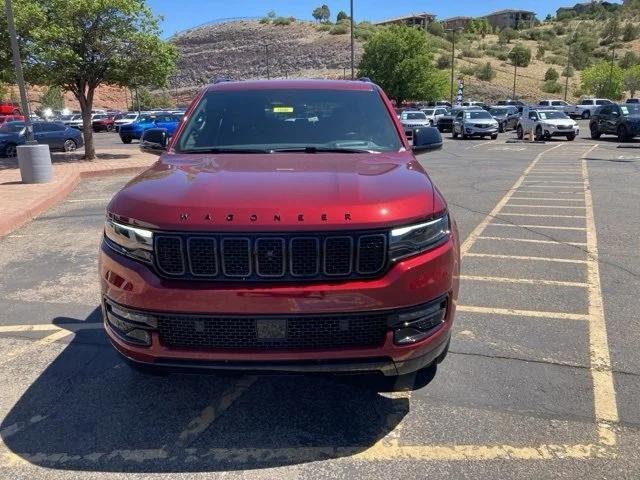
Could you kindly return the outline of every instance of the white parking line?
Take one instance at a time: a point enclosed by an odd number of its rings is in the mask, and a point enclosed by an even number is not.
[[[505,227],[515,227],[531,229],[544,229],[563,230],[586,231],[586,227],[572,227],[556,226],[542,225],[520,224],[515,224],[507,223],[509,224],[501,223],[491,223],[490,226]]]
[[[519,309],[499,308],[486,307],[463,305],[458,305],[456,309],[463,312],[502,315],[541,318],[547,318],[573,320],[588,320],[589,316],[586,314],[570,313],[564,312],[536,311],[525,310]]]
[[[565,206],[551,205],[544,205],[522,204],[509,204],[504,207],[508,207],[531,208],[545,208],[568,209],[585,209],[585,206],[577,206],[569,205]]]
[[[467,253],[466,256],[471,257],[489,258],[510,259],[520,260],[537,261],[560,263],[584,264],[588,263],[584,260],[572,259],[559,258],[545,257],[529,256],[509,255],[498,254],[476,253]]]
[[[553,218],[582,218],[582,219],[586,218],[585,216],[569,215],[565,215],[543,214],[519,213],[514,213],[502,212],[498,215],[503,216],[517,216],[530,217]],[[505,208],[509,208],[508,204]]]
[[[586,288],[589,284],[582,282],[577,282],[563,281],[521,278],[499,277],[469,275],[460,275],[459,279],[474,281],[504,283],[529,284],[534,285],[548,285],[559,286],[582,287]]]
[[[552,240],[545,240],[529,239],[509,237],[487,236],[479,236],[478,239],[485,240],[506,241],[521,242],[530,243],[547,244],[562,245],[562,244],[580,247],[588,245],[584,242],[563,242]]]

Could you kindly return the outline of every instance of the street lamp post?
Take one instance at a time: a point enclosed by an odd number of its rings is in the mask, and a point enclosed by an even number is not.
[[[271,46],[271,44],[265,42],[264,44],[263,42],[263,47],[265,48],[266,62],[266,67],[267,79],[270,79],[270,73],[269,54],[269,46]]]
[[[12,5],[12,0],[5,0],[5,7],[9,37],[12,50],[13,60],[15,69],[16,81],[19,91],[21,102],[21,106],[24,113],[25,119],[26,140],[28,144],[35,144],[33,132],[33,127],[30,116],[31,113],[29,107],[24,77],[22,67],[19,48],[18,44]]]
[[[565,72],[565,84],[564,101],[566,102],[568,94],[568,82],[569,76],[568,76],[570,64],[571,54],[571,46],[574,40],[577,33],[577,30],[580,24],[584,20],[580,20],[575,26],[571,40],[568,45],[567,58],[567,64]]]
[[[518,52],[514,50],[514,60],[513,58],[514,64],[514,75],[513,88],[512,99],[515,100],[516,98],[516,84],[517,74],[518,56]]]
[[[453,106],[454,90],[454,80],[455,58],[455,37],[456,31],[463,30],[460,28],[452,28],[448,29],[445,29],[445,32],[452,32],[452,41],[451,64],[451,68],[450,91],[450,102]]]
[[[354,54],[354,11],[353,0],[350,0],[350,43],[351,65],[351,79],[354,80],[355,78]]]

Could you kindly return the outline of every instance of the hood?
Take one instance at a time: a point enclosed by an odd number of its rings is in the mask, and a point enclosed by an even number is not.
[[[428,117],[424,119],[409,119],[401,120],[401,123],[405,125],[421,125],[425,124],[429,122],[429,121]]]
[[[503,119],[507,118],[508,114],[506,112],[504,113],[496,114],[492,114],[492,116],[496,119]]]
[[[567,118],[560,118],[558,119],[550,119],[540,120],[541,123],[549,124],[554,125],[566,125],[570,124],[572,125],[576,125],[575,121],[571,119]]]
[[[464,121],[465,123],[480,124],[494,124],[496,120],[493,118],[475,118],[477,119],[469,118],[465,118]]]
[[[635,123],[636,122],[640,122],[640,114],[629,114],[631,115],[626,115],[625,117],[627,120]]]
[[[126,221],[153,228],[189,231],[247,231],[326,230],[380,228],[421,220],[446,208],[439,195],[434,199],[434,189],[426,173],[410,152],[394,152],[387,154],[343,154],[321,153],[190,155],[166,154],[151,168],[128,183],[110,202],[107,211]]]

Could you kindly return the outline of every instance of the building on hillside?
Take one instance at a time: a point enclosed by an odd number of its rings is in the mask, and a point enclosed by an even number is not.
[[[435,21],[436,15],[425,12],[420,13],[411,13],[407,15],[402,16],[383,20],[384,21],[375,22],[375,25],[385,26],[392,25],[398,25],[419,26],[425,28],[431,23]]]
[[[473,17],[459,16],[455,16],[457,17],[452,17],[441,21],[445,29],[465,29],[473,19]]]
[[[521,28],[529,28],[533,27],[535,20],[535,12],[523,10],[508,9],[504,9],[489,14],[485,16],[492,27],[504,28],[508,28],[508,27],[516,29]]]

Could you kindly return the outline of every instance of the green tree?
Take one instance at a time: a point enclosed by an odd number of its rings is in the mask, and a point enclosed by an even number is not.
[[[0,100],[6,100],[9,95],[9,90],[7,85],[1,82],[0,83]]]
[[[137,91],[132,100],[131,110],[150,110],[171,108],[175,107],[175,103],[172,97],[167,92],[155,93],[151,92],[147,87],[140,87]]]
[[[544,82],[542,87],[542,91],[548,93],[558,93],[562,91],[562,85],[556,80],[548,80]]]
[[[554,81],[558,80],[559,76],[559,75],[556,69],[552,67],[550,67],[545,73],[544,80],[547,81]]]
[[[630,92],[631,98],[634,98],[637,91],[640,90],[640,65],[635,65],[625,70],[623,80],[624,88]]]
[[[446,54],[441,54],[437,59],[436,64],[437,68],[442,69],[449,69],[451,66],[451,59],[450,55]]]
[[[433,56],[426,36],[419,29],[403,26],[392,26],[381,29],[374,34],[365,45],[363,54],[359,68],[358,75],[368,77],[383,88],[389,96],[399,104],[406,100],[412,99],[421,100],[435,100],[444,96],[448,89],[447,73],[439,70],[433,65]]]
[[[428,24],[427,31],[433,35],[441,37],[444,36],[444,28],[441,22],[437,22],[435,21]]]
[[[483,18],[476,19],[477,31],[481,36],[482,40],[483,39],[487,36],[486,35],[491,33],[492,31],[491,26],[488,21],[487,18],[481,17]]]
[[[624,73],[622,69],[616,65],[611,66],[610,62],[602,61],[583,71],[581,77],[581,90],[585,93],[594,95],[598,97],[609,98],[616,100],[622,98]]]
[[[508,58],[515,64],[520,67],[527,67],[531,60],[531,50],[522,43],[517,43],[508,54]]]
[[[330,9],[329,9],[328,5],[324,4],[319,7],[315,8],[312,13],[313,18],[320,22],[327,23],[331,17]]]
[[[342,11],[341,11],[337,14],[336,21],[339,22],[343,20],[348,20],[349,18],[348,14],[346,12]]]
[[[563,69],[561,76],[567,78],[572,78],[574,75],[575,74],[574,69],[570,64]]]
[[[103,84],[126,86],[152,85],[163,86],[174,69],[176,54],[174,46],[161,40],[158,20],[142,0],[15,0],[14,7],[28,81],[72,92],[78,101],[82,112],[86,159],[95,159],[91,114],[96,89]],[[0,32],[4,31],[4,25],[0,25]]]
[[[608,21],[605,25],[602,31],[602,45],[611,44],[617,42],[619,38],[621,29],[619,20],[617,15],[612,15]]]
[[[508,27],[499,32],[498,39],[499,43],[503,44],[507,44],[511,43],[511,41],[516,39],[520,36],[519,35],[517,31],[509,27]]]
[[[64,96],[63,92],[61,88],[57,86],[53,86],[48,88],[47,88],[41,97],[40,102],[42,108],[60,109],[64,108]]]

